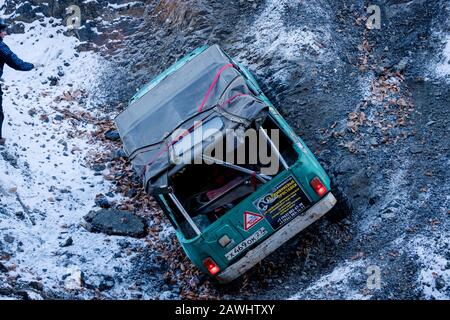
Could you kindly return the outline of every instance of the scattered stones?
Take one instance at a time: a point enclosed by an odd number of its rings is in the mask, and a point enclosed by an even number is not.
[[[446,286],[446,283],[442,276],[439,276],[435,278],[435,285],[436,289],[440,291],[441,290]]]
[[[146,233],[146,225],[143,220],[130,212],[121,210],[111,209],[107,210],[103,209],[98,211],[92,211],[87,215],[84,218],[87,223],[83,225],[87,228],[86,229],[92,232],[101,232],[110,235],[120,235],[134,237],[143,237]]]
[[[58,85],[59,79],[58,77],[52,76],[50,77],[48,77],[48,79],[50,82],[49,86],[50,84],[50,86],[54,86]]]
[[[59,114],[55,116],[54,115],[54,120],[57,121],[61,121],[65,118],[61,115]]]
[[[60,144],[64,146],[65,147],[65,151],[67,147],[67,142],[65,140],[61,139],[58,141],[58,144]]]
[[[409,148],[410,153],[415,154],[419,154],[423,152],[423,148],[421,146],[417,145],[413,145],[413,146]]]
[[[32,108],[28,110],[28,114],[33,117],[34,116],[38,113],[37,112],[35,108]]]
[[[375,137],[374,137],[370,139],[370,142],[371,146],[378,146],[379,144],[378,139]]]
[[[2,151],[1,154],[4,160],[11,164],[14,168],[18,169],[19,168],[18,163],[18,161],[16,157],[6,151]]]
[[[64,243],[59,246],[62,247],[67,247],[73,245],[73,241],[72,237],[69,237]]]
[[[33,289],[37,290],[38,291],[43,291],[44,287],[45,286],[41,283],[36,281],[31,281],[29,284],[29,286]]]
[[[126,196],[130,198],[134,198],[138,193],[138,191],[136,189],[132,188],[127,192]]]
[[[62,68],[63,67],[58,67],[58,75],[59,77],[63,77],[65,74]]]
[[[65,288],[68,290],[75,290],[80,289],[83,287],[84,281],[84,275],[82,271],[77,267],[71,267],[68,274],[65,274],[63,277]]]
[[[15,213],[16,217],[21,220],[24,220],[25,219],[25,215],[23,211],[19,211]]]
[[[95,172],[100,172],[105,170],[106,168],[107,167],[103,164],[95,164],[92,166],[92,170],[97,171]]]
[[[102,194],[98,194],[95,199],[95,204],[100,207],[103,208],[110,208],[111,206],[111,205],[106,197]]]
[[[346,157],[341,161],[336,170],[338,174],[347,173],[352,173],[356,172],[360,169],[360,165],[355,157]]]
[[[409,62],[409,58],[408,57],[404,57],[394,66],[394,70],[397,72],[403,72],[405,71],[407,67]]]
[[[126,157],[126,154],[123,149],[119,149],[119,150],[114,151],[112,155],[112,160],[115,160]]]
[[[116,141],[120,139],[120,136],[117,130],[110,130],[105,133],[105,138],[112,141]]]
[[[5,273],[9,272],[9,269],[4,265],[0,262],[0,271],[1,273]]]
[[[115,281],[113,277],[109,276],[104,276],[103,279],[100,284],[98,288],[101,291],[105,291],[109,290],[113,288],[115,284]]]
[[[14,242],[15,238],[12,236],[8,234],[5,234],[3,238],[5,242],[10,243],[10,244]]]

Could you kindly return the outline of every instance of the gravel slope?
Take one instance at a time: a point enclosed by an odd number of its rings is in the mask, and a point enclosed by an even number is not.
[[[333,178],[348,194],[354,209],[350,217],[339,224],[320,221],[298,236],[235,283],[225,286],[215,285],[197,273],[183,256],[170,229],[165,227],[156,228],[146,239],[135,243],[132,256],[126,259],[134,276],[127,277],[117,269],[111,276],[133,286],[137,298],[165,298],[314,299],[450,299],[450,273],[449,220],[450,216],[449,175],[450,37],[449,5],[447,1],[301,1],[230,1],[171,1],[133,2],[130,6],[106,6],[107,1],[90,2],[91,12],[98,12],[98,6],[108,7],[101,24],[91,17],[89,28],[80,33],[81,41],[92,39],[82,49],[93,49],[114,67],[103,70],[102,92],[107,93],[102,104],[111,117],[121,109],[134,91],[186,53],[200,45],[218,43],[228,52],[248,66],[274,103],[315,153]],[[381,7],[381,30],[369,30],[365,27],[366,7],[375,3]],[[373,270],[380,271],[380,287],[368,287],[367,280]],[[115,289],[104,298],[124,298]],[[154,217],[148,217],[151,226],[155,224]],[[109,1],[121,5],[128,1]]]

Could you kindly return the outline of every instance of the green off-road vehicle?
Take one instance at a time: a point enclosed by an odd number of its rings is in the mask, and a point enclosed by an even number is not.
[[[215,45],[197,49],[177,62],[149,83],[132,98],[129,105],[115,120],[126,152],[132,162],[134,169],[141,175],[146,191],[153,196],[169,219],[185,252],[195,265],[221,282],[229,282],[238,277],[333,208],[337,201],[331,191],[330,179],[307,146],[295,133],[264,94],[249,71]]]

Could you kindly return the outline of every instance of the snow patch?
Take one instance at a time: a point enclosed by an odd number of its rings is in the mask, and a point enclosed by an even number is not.
[[[325,60],[328,49],[326,48],[331,41],[330,31],[326,25],[320,26],[308,27],[303,25],[297,26],[286,26],[284,15],[289,12],[291,5],[301,5],[288,0],[270,0],[265,2],[265,8],[252,25],[248,33],[249,36],[254,36],[255,40],[248,45],[252,47],[252,52],[259,52],[259,57],[274,57],[277,61],[286,60],[301,60],[306,55],[314,55],[316,59]],[[310,11],[324,16],[325,10],[316,4],[304,4]],[[283,81],[287,79],[289,75],[287,70],[281,69],[275,74],[274,78]],[[244,56],[240,56],[239,60],[246,60]],[[257,66],[255,66],[254,70],[258,70]]]
[[[90,115],[97,119],[105,116],[97,107],[105,95],[97,86],[103,71],[109,64],[94,52],[77,53],[75,48],[79,43],[76,38],[63,36],[64,27],[50,27],[50,23],[45,19],[46,27],[42,27],[39,21],[26,25],[25,33],[11,35],[4,40],[23,60],[35,63],[43,63],[45,67],[26,72],[20,72],[4,67],[3,104],[6,117],[4,124],[4,135],[7,140],[6,148],[0,148],[0,223],[2,251],[11,254],[10,260],[1,262],[11,269],[9,276],[19,276],[21,281],[40,281],[46,290],[62,292],[74,289],[81,276],[94,277],[105,275],[114,276],[118,269],[126,275],[131,268],[130,260],[133,254],[117,256],[122,250],[119,244],[125,237],[114,237],[90,233],[80,226],[84,215],[93,209],[95,196],[100,193],[107,193],[112,185],[101,176],[87,168],[86,157],[102,150],[102,146],[89,140],[94,126],[82,117]],[[104,296],[129,297],[131,293],[125,281],[116,285]],[[65,117],[63,110],[80,115],[80,119]],[[139,246],[142,241],[126,238],[131,245]],[[70,236],[74,243],[64,246]],[[93,298],[87,291],[84,298]],[[56,84],[51,82],[52,77],[57,79]]]
[[[137,5],[142,5],[142,2],[133,1],[135,2],[131,2],[120,4],[114,4],[108,3],[107,7],[110,8],[117,10],[119,10],[125,8],[131,8]]]
[[[346,262],[342,265],[335,268],[332,272],[321,277],[310,286],[289,298],[289,300],[314,299],[352,299],[356,300],[365,299],[369,299],[371,295],[362,295],[359,291],[351,289],[350,283],[352,279],[360,277],[361,275],[365,276],[363,269],[365,265],[363,261],[361,260],[354,262]],[[365,287],[361,287],[363,290]]]
[[[450,77],[450,35],[448,35],[446,39],[447,39],[445,46],[442,53],[442,59],[440,63],[438,64],[436,68],[437,74],[443,77]]]
[[[449,257],[441,254],[447,250],[444,249],[450,247],[450,241],[448,235],[443,234],[438,241],[428,238],[420,237],[415,240],[409,248],[418,255],[421,266],[418,279],[418,287],[421,287],[426,299],[435,299],[446,300],[450,299],[450,264]]]

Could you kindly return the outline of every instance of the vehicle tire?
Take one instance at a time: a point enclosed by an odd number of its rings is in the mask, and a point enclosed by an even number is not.
[[[335,205],[326,215],[327,219],[332,223],[336,223],[340,222],[344,219],[350,217],[352,211],[352,207],[351,203],[349,199],[341,187],[337,186],[333,186],[331,190],[332,193],[335,197],[337,201]]]

